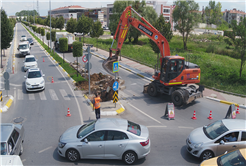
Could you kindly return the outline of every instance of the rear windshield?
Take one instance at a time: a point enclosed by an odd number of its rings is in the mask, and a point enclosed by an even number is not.
[[[240,152],[241,151],[237,150],[236,151],[229,153],[226,154],[218,158],[217,161],[218,166],[230,166],[234,165],[241,166],[245,166],[246,164],[246,162],[244,158]]]
[[[136,135],[140,136],[141,134],[141,132],[140,125],[137,124],[133,122],[129,121],[128,120],[128,124],[127,131],[128,131]]]
[[[26,61],[24,62],[32,62],[36,61],[34,57],[30,58],[26,58]]]
[[[39,71],[32,71],[34,72],[29,72],[28,74],[28,78],[37,78],[41,77],[41,72]]]
[[[28,45],[26,44],[24,45],[19,45],[19,49],[27,49],[28,47]]]

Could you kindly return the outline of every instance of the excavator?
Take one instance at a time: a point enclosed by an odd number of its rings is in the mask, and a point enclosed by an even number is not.
[[[108,73],[113,74],[112,70],[112,66],[113,62],[117,61],[120,52],[130,25],[134,27],[142,33],[144,34],[157,44],[161,54],[160,63],[160,70],[155,70],[154,74],[152,77],[154,80],[149,84],[144,86],[144,93],[148,93],[152,97],[162,94],[171,96],[171,99],[174,105],[179,106],[185,105],[190,103],[194,101],[195,99],[203,97],[203,93],[204,87],[200,84],[198,89],[193,85],[187,85],[190,84],[195,84],[200,82],[200,67],[193,63],[186,61],[185,62],[185,58],[177,55],[173,56],[170,55],[170,49],[169,44],[165,37],[144,18],[138,13],[129,5],[123,12],[120,18],[120,20],[113,38],[112,44],[109,50],[109,57],[104,61],[102,66]],[[140,21],[131,15],[133,11],[136,15],[140,17],[143,22]],[[117,38],[117,48],[115,49],[112,48],[113,44]],[[112,55],[113,51],[116,52],[114,56]]]

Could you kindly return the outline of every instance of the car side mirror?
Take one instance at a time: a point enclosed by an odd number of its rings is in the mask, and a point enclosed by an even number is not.
[[[23,77],[26,79],[26,76]]]
[[[86,137],[84,140],[85,143],[88,143],[88,139]]]
[[[225,143],[222,139],[220,142],[220,145],[224,145]]]

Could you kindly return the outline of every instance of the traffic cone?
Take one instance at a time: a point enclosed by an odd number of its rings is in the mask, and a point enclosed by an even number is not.
[[[67,115],[65,116],[70,117],[71,116],[69,108],[68,107]]]
[[[43,62],[45,62],[44,58],[43,57]]]
[[[208,118],[210,120],[214,119],[212,117],[212,112],[211,110]]]
[[[197,119],[196,116],[196,111],[194,111],[193,116],[191,119],[196,120]]]
[[[237,106],[237,109],[236,114],[240,114],[239,110],[239,106]]]
[[[53,76],[52,79],[51,83],[54,83]]]

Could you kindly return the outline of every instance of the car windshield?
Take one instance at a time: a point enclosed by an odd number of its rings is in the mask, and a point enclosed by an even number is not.
[[[128,125],[127,130],[128,131],[139,136],[141,135],[141,132],[140,125],[137,124],[130,121],[128,121]]]
[[[34,57],[30,57],[32,58],[26,58],[26,61],[24,62],[32,62],[36,61]]]
[[[32,71],[28,73],[28,78],[37,78],[41,77],[41,72],[39,71]]]
[[[20,36],[23,37],[27,37],[24,35]]]
[[[236,151],[226,154],[222,156],[217,159],[217,164],[220,166],[231,166],[235,165],[240,166],[245,166],[246,164],[246,162],[244,158],[240,152],[241,151],[237,150]]]
[[[217,121],[208,125],[209,126],[204,126],[203,129],[204,132],[207,137],[213,140],[214,139],[221,135],[222,134],[228,131],[228,130],[223,123],[221,119],[220,121]]]
[[[32,41],[32,38],[29,38],[26,40],[31,41]]]
[[[95,125],[96,121],[94,121],[86,125],[80,126],[82,127],[78,130],[77,137],[77,138],[81,138],[85,136],[91,132],[95,130]]]
[[[22,45],[19,45],[19,49],[27,49],[28,47],[28,45],[26,44]]]
[[[7,147],[5,142],[2,142],[1,145],[1,155],[6,155],[7,153]]]

